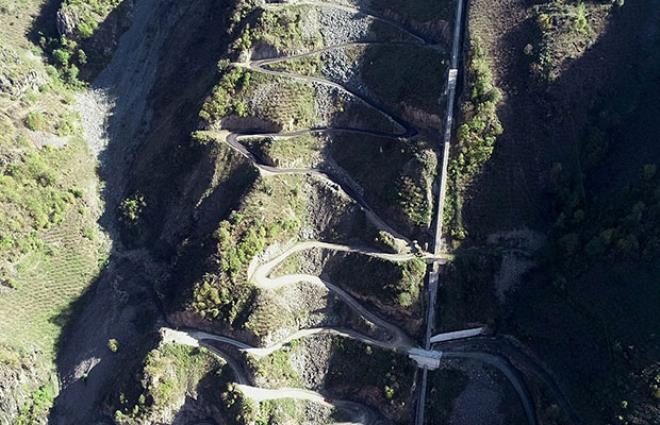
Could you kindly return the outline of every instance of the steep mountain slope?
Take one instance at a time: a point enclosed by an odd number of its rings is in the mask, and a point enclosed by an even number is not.
[[[99,221],[112,239],[112,251],[86,292],[58,322],[67,326],[61,335],[50,331],[60,388],[45,387],[33,395],[35,407],[27,407],[30,421],[59,424],[104,422],[137,423],[209,421],[231,423],[333,422],[359,418],[407,423],[412,413],[416,368],[404,353],[419,334],[423,307],[422,289],[428,255],[422,247],[431,239],[432,192],[437,164],[434,142],[439,135],[449,8],[434,8],[430,15],[396,2],[267,3],[248,1],[114,1],[84,2],[70,0],[43,8],[34,33],[42,32],[40,46],[48,53],[54,77],[76,92],[83,134],[99,158],[104,212]],[[308,403],[296,407],[251,384],[280,382],[290,368],[306,374],[301,358],[329,370],[324,381],[295,382],[301,387],[283,392]],[[103,246],[87,229],[83,243],[66,234],[67,255]],[[242,346],[272,350],[275,358],[256,365],[253,354],[245,355]],[[162,326],[187,328],[189,336],[206,330],[200,340],[156,332]],[[74,295],[78,295],[94,269],[83,265],[86,273]],[[96,219],[102,208],[83,216],[83,224]],[[347,385],[356,370],[372,370]],[[295,358],[284,356],[294,344],[299,347]],[[361,353],[367,353],[360,365],[350,361]],[[41,126],[36,115],[28,125]],[[67,274],[81,269],[67,267]]]

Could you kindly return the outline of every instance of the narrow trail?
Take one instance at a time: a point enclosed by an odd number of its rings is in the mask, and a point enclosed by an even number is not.
[[[240,135],[223,131],[200,131],[199,133],[225,142],[233,149],[249,160],[253,166],[258,169],[262,176],[277,175],[306,175],[315,177],[331,187],[338,189],[343,196],[355,202],[362,210],[365,214],[368,220],[372,222],[376,228],[386,231],[395,239],[399,241],[401,245],[410,247],[412,243],[410,239],[395,229],[376,213],[373,208],[369,205],[362,195],[363,190],[357,183],[351,179],[334,178],[324,171],[319,169],[309,168],[283,168],[270,166],[263,163],[242,144],[238,141]]]
[[[295,54],[287,56],[279,56],[249,61],[253,66],[261,68],[274,64],[301,59],[328,52],[335,50],[353,47],[387,46],[392,47],[421,47],[436,51],[440,53],[446,53],[444,46],[437,44],[417,43],[413,43],[402,41],[353,41],[324,47],[312,50],[307,52]]]

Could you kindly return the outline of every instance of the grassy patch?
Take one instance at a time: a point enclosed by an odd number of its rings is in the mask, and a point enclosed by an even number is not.
[[[273,47],[281,52],[290,52],[304,50],[313,50],[323,47],[323,39],[317,31],[310,31],[305,28],[306,23],[313,22],[318,19],[318,10],[312,6],[301,5],[282,8],[275,10],[264,10],[254,27],[247,29],[252,44],[262,43]]]
[[[283,131],[289,131],[312,127],[316,119],[315,104],[315,89],[310,85],[268,75],[253,72],[233,66],[223,74],[219,83],[213,90],[211,95],[202,108],[200,117],[208,123],[217,125],[221,119],[231,115],[242,118],[249,117],[255,117],[273,124]]]
[[[350,292],[362,297],[373,298],[383,305],[397,309],[419,311],[420,291],[422,287],[426,269],[426,264],[420,258],[404,262],[391,262],[383,259],[350,253],[340,256],[336,265],[327,270],[329,280]]]
[[[100,270],[106,250],[98,225],[99,205],[96,183],[95,163],[80,135],[80,123],[72,105],[73,93],[63,84],[54,68],[45,64],[40,51],[26,38],[43,2],[18,0],[0,2],[0,124],[0,258],[0,345],[4,354],[0,355],[3,370],[24,368],[31,370],[27,380],[16,381],[14,377],[27,375],[7,372],[6,393],[8,400],[15,400],[20,407],[19,417],[11,417],[13,411],[3,412],[2,417],[12,423],[26,424],[44,422],[58,388],[48,377],[52,371],[55,345],[62,328],[68,321],[70,304],[80,296]]]
[[[74,19],[73,33],[83,39],[92,37],[101,22],[103,22],[107,16],[121,4],[123,0],[65,0],[60,9],[62,13],[75,18]]]
[[[286,345],[281,349],[263,358],[257,359],[251,359],[250,366],[254,371],[257,379],[262,380],[271,388],[290,387],[301,387],[305,384],[298,373],[293,367],[291,363],[291,356],[295,351],[298,346],[296,343]]]
[[[202,392],[208,392],[221,401],[216,404],[223,412],[236,414],[237,423],[243,424],[242,409],[242,397],[230,383],[232,376],[230,369],[226,368],[224,362],[208,352],[205,348],[192,347],[173,344],[163,344],[148,353],[135,384],[135,388],[127,387],[127,392],[119,391],[113,397],[113,404],[119,408],[115,411],[115,421],[123,425],[146,423],[175,412],[186,397],[199,397]]]
[[[200,118],[210,123],[217,122],[222,118],[230,114],[235,114],[241,117],[247,116],[247,105],[237,96],[249,87],[252,74],[243,68],[233,67],[226,70],[223,74],[219,82],[214,88],[210,97],[204,104],[200,113]]]
[[[63,27],[64,33],[50,38],[42,35],[40,42],[41,46],[48,52],[54,65],[58,68],[64,80],[73,85],[80,84],[79,78],[80,69],[85,68],[100,70],[110,57],[107,51],[108,43],[116,43],[118,36],[113,32],[122,32],[117,24],[113,31],[103,42],[103,49],[92,41],[99,31],[100,26],[107,20],[112,13],[120,9],[126,0],[66,0],[61,4],[58,14],[65,17]]]
[[[272,400],[260,403],[257,424],[274,424],[297,423],[304,423],[305,419],[305,408],[308,403],[290,399],[285,399],[283,400]]]
[[[97,195],[92,188],[96,179],[94,166],[84,141],[77,135],[68,138],[63,148],[37,148],[28,140],[29,134],[16,120],[6,124],[11,136],[0,143],[0,153],[9,160],[0,167],[0,268],[0,284],[14,288],[0,297],[0,315],[5,318],[0,324],[0,341],[14,347],[37,348],[49,356],[60,328],[65,323],[58,319],[66,312],[70,302],[80,295],[98,271],[103,253],[104,240],[100,235],[96,221],[98,213],[96,209]],[[36,110],[48,110],[55,106],[65,114],[71,114],[69,107],[61,99],[67,92],[61,87],[56,91],[45,91],[35,98]],[[42,125],[43,115],[29,113],[24,126],[31,126],[54,138],[55,127]],[[74,122],[76,133],[80,125]]]
[[[45,417],[52,405],[57,393],[57,384],[49,380],[49,382],[38,388],[30,394],[27,402],[20,408],[18,417],[14,425],[30,425],[37,423]]]
[[[317,54],[316,55],[312,55],[294,59],[281,61],[270,64],[268,68],[273,70],[287,72],[305,76],[320,77],[325,77],[323,70],[324,66],[321,55]]]
[[[214,234],[217,245],[216,270],[212,273],[208,273],[194,288],[191,308],[204,317],[226,321],[231,324],[243,309],[251,292],[246,286],[246,273],[248,264],[256,254],[261,253],[268,245],[276,240],[286,240],[295,236],[306,216],[299,179],[291,176],[273,179],[259,179],[244,200],[241,208],[233,212],[228,220],[222,221]]]

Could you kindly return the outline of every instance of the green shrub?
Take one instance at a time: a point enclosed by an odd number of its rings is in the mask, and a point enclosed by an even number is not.
[[[132,196],[124,199],[120,204],[119,209],[121,216],[120,218],[124,221],[130,224],[136,224],[140,218],[142,213],[144,209],[147,205],[144,196],[140,194],[136,194]]]
[[[114,353],[118,352],[120,346],[118,340],[117,340],[113,338],[113,339],[108,340],[107,345],[108,349],[112,352]]]
[[[233,113],[243,117],[247,115],[247,105],[237,97],[239,91],[246,90],[249,86],[251,74],[245,70],[241,68],[234,67],[225,72],[222,76],[220,81],[214,88],[210,97],[204,104],[200,113],[200,117],[209,123],[213,123],[218,121],[222,118]]]
[[[53,50],[53,57],[58,64],[64,66],[68,66],[71,58],[71,52],[62,48],[58,49]]]
[[[41,112],[36,112],[32,111],[34,112],[29,112],[24,121],[25,126],[29,129],[33,131],[46,131],[48,128],[48,122],[45,115]]]

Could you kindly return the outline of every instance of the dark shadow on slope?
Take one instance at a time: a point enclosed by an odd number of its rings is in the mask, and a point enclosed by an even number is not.
[[[186,2],[141,0],[136,4],[133,25],[125,34],[113,60],[95,83],[95,88],[106,90],[115,102],[108,132],[109,145],[101,156],[101,175],[106,184],[103,194],[107,209],[100,224],[116,237],[116,209],[124,194],[143,193],[149,205],[136,226],[123,227],[122,233],[126,242],[135,247],[138,243],[145,248],[127,250],[117,239],[107,267],[73,308],[74,314],[58,343],[57,368],[64,385],[49,419],[51,424],[91,423],[99,417],[99,406],[113,386],[118,371],[135,368],[159,337],[153,330],[164,309],[153,285],[165,280],[171,256],[194,222],[194,198],[212,184],[213,168],[206,157],[209,151],[189,137],[197,125],[197,111],[215,81],[217,59],[227,51],[228,39],[223,32],[227,25],[229,7],[220,7],[214,2],[190,0]],[[119,351],[113,354],[107,347],[110,338],[119,340]],[[167,231],[162,231],[168,217],[178,217]]]
[[[649,27],[658,28],[657,3],[629,3],[615,13],[607,30],[589,51],[575,61],[546,89],[534,86],[525,76],[524,58],[504,79],[512,84],[506,89],[514,93],[500,115],[506,132],[497,142],[494,154],[481,178],[475,183],[466,207],[466,216],[476,236],[484,236],[494,231],[518,228],[524,225],[546,231],[561,212],[549,192],[550,169],[553,162],[562,162],[564,170],[572,177],[579,209],[589,214],[589,204],[602,206],[596,215],[586,215],[585,222],[577,228],[580,234],[602,222],[605,228],[616,223],[607,212],[623,199],[622,210],[631,211],[634,203],[628,204],[620,192],[638,179],[640,166],[660,160],[657,144],[649,143],[655,136],[658,92],[657,65],[648,67]],[[657,366],[658,344],[654,337],[658,321],[656,307],[660,299],[657,283],[658,260],[638,261],[619,255],[607,257],[599,263],[590,262],[598,247],[588,239],[577,241],[576,260],[571,263],[574,270],[568,277],[557,273],[557,252],[547,249],[539,267],[523,277],[521,287],[512,299],[502,322],[504,331],[515,334],[544,358],[558,377],[559,384],[588,423],[613,420],[618,415],[634,417],[641,424],[656,422],[658,409],[650,403],[644,375]],[[594,172],[587,173],[584,148],[588,127],[604,121],[610,145],[609,158]],[[505,37],[505,42],[515,50],[531,37],[521,26]],[[597,116],[603,103],[612,103],[614,112]],[[625,398],[628,410],[618,404]],[[565,215],[567,223],[573,220],[572,214]],[[529,214],[529,210],[539,210],[539,214]]]
[[[57,12],[60,8],[64,0],[48,0],[45,1],[33,22],[28,33],[28,39],[36,45],[39,45],[41,36],[50,38],[58,36],[57,25]]]
[[[554,218],[549,205],[551,201],[548,195],[550,172],[553,163],[560,162],[574,170],[577,166],[576,148],[590,108],[598,97],[605,96],[613,81],[629,72],[629,63],[637,52],[629,46],[635,46],[639,13],[634,6],[626,5],[616,13],[605,34],[580,58],[575,60],[567,70],[562,73],[558,80],[546,87],[534,82],[529,66],[529,59],[523,52],[526,44],[532,42],[537,32],[532,18],[525,19],[503,36],[502,44],[508,51],[517,52],[510,61],[504,64],[501,79],[506,82],[506,99],[498,111],[505,133],[497,139],[494,151],[483,172],[473,183],[465,196],[464,215],[467,229],[477,239],[497,231],[504,231],[524,227],[545,230]]]
[[[135,5],[136,0],[122,0],[98,26],[91,37],[79,41],[80,48],[86,53],[86,63],[80,63],[80,79],[93,84],[94,80],[98,75],[109,63],[116,49],[122,35],[131,26],[131,19]]]
[[[369,346],[358,341],[333,336],[330,357],[328,361],[328,373],[325,377],[323,387],[328,394],[334,398],[352,401],[366,406],[378,412],[390,422],[400,424],[409,424],[409,419],[414,416],[413,408],[414,404],[412,388],[416,367],[413,361],[404,354]]]
[[[224,399],[223,394],[227,395],[228,389],[228,385],[236,381],[235,377],[229,366],[224,366],[216,370],[210,370],[197,384],[193,391],[185,397],[185,402],[174,416],[171,423],[173,425],[210,425],[234,423],[236,417],[240,412],[240,401],[230,406],[227,405],[228,400]]]
[[[421,336],[422,318],[422,303],[423,289],[426,265],[422,263],[411,267],[409,263],[402,264],[355,253],[347,253],[339,252],[329,254],[323,265],[322,279],[329,281],[353,295],[366,308],[402,328],[414,339]]]

